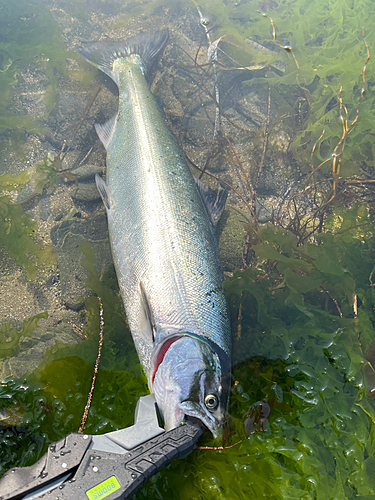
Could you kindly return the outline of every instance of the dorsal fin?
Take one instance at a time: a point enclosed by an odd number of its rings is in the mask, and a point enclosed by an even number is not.
[[[195,177],[194,179],[201,196],[211,220],[213,225],[215,226],[219,220],[224,210],[226,201],[228,194],[226,190],[222,189],[214,190],[207,186],[202,183],[199,179]]]

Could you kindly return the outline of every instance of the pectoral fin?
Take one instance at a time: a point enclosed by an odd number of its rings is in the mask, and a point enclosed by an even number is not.
[[[111,206],[110,197],[110,191],[108,187],[105,183],[103,179],[97,174],[95,176],[95,182],[103,202],[107,210],[110,210]]]
[[[118,121],[119,114],[116,114],[106,122],[103,124],[95,124],[95,128],[98,135],[106,150],[107,150],[113,138],[117,121]]]
[[[224,210],[227,197],[228,193],[225,189],[214,190],[207,186],[202,183],[198,178],[194,178],[199,192],[204,203],[212,223],[215,227],[219,220]]]
[[[149,341],[153,343],[155,338],[155,323],[151,308],[147,297],[145,289],[142,282],[140,282],[141,306],[142,311],[141,318],[141,330],[145,338]]]

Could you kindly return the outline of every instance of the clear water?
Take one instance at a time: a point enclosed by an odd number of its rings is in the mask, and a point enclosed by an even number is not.
[[[99,308],[96,294],[103,299],[105,322],[103,356],[85,432],[95,434],[131,425],[137,399],[148,391],[128,329],[109,252],[105,218],[93,184],[93,174],[104,167],[105,155],[92,127],[113,115],[116,109],[116,89],[73,52],[78,42],[103,38],[124,39],[133,34],[169,27],[171,39],[155,72],[151,90],[162,100],[169,124],[191,162],[231,185],[228,204],[217,232],[226,277],[224,285],[230,309],[234,346],[230,417],[224,445],[240,444],[224,450],[198,450],[157,474],[134,498],[192,499],[293,498],[314,499],[373,498],[375,486],[374,474],[375,410],[371,391],[375,382],[374,305],[375,262],[373,204],[375,78],[371,58],[366,68],[367,48],[373,55],[374,8],[373,1],[254,1],[150,2],[56,0],[11,3],[0,0],[0,376],[0,475],[13,466],[31,465],[45,452],[48,444],[78,429],[89,389],[98,343]],[[210,21],[206,26],[211,44],[221,36],[215,69],[219,83],[220,133],[213,142],[216,110],[214,68],[207,58],[208,38],[197,8]],[[250,244],[245,271],[242,256],[248,230]],[[202,440],[201,446],[221,446],[207,435]],[[250,210],[253,198],[258,220],[269,224],[256,224]]]

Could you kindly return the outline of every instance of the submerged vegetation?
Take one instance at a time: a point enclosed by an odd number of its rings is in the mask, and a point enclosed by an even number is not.
[[[4,192],[18,192],[32,179],[34,194],[41,193],[45,185],[53,183],[55,179],[53,171],[49,167],[46,159],[42,164],[37,165],[33,168],[25,171],[17,175],[6,174],[0,177],[0,250],[5,250],[9,255],[15,259],[17,265],[23,267],[29,280],[35,280],[38,265],[53,265],[56,259],[51,247],[47,245],[42,246],[37,242],[35,238],[37,234],[37,223],[31,220],[30,216],[23,211],[21,203],[14,202],[10,194],[4,194]]]
[[[174,499],[183,474],[188,474],[189,490],[181,491],[177,498],[266,498],[273,499],[296,498],[324,500],[328,498],[352,499],[372,497],[375,491],[373,472],[375,427],[375,406],[371,390],[375,380],[373,345],[375,338],[373,327],[375,296],[372,278],[375,260],[374,248],[375,226],[369,221],[366,207],[356,206],[351,209],[336,207],[335,214],[328,218],[319,245],[307,243],[298,246],[298,240],[291,232],[268,225],[260,228],[254,248],[259,266],[235,273],[224,282],[232,320],[235,365],[233,373],[230,415],[230,427],[234,433],[227,444],[239,443],[232,448],[216,450],[196,450],[182,466],[177,461],[154,483],[146,487],[148,496],[162,494]],[[144,491],[135,498],[144,497]]]
[[[77,54],[66,50],[61,28],[52,14],[53,7],[49,8],[40,0],[9,2],[5,0],[0,0],[0,10],[1,14],[0,27],[0,131],[22,129],[39,134],[45,134],[47,130],[43,122],[54,109],[57,103],[58,93],[57,85],[59,76],[68,74],[75,79],[83,80],[79,71],[68,71],[67,66],[67,58],[75,59]],[[30,63],[34,63],[37,72],[36,76],[39,80],[39,90],[45,106],[45,115],[42,120],[29,115],[26,110],[22,112],[14,111],[14,88],[21,74],[29,67]],[[65,0],[59,3],[67,9],[71,16],[81,19],[87,19],[87,11],[85,3],[79,0]],[[15,139],[17,134],[13,132]]]
[[[306,162],[307,167],[310,162],[310,153],[313,145],[325,130],[325,134],[317,151],[317,161],[323,161],[331,154],[342,135],[341,115],[345,119],[354,120],[361,97],[362,71],[366,56],[366,50],[363,40],[363,29],[366,39],[370,40],[373,33],[372,4],[370,0],[343,2],[339,0],[323,0],[313,3],[296,0],[285,2],[270,1],[258,2],[256,14],[248,1],[223,3],[219,0],[197,2],[210,18],[210,26],[217,26],[215,37],[231,35],[241,48],[243,65],[248,67],[251,54],[244,40],[248,38],[279,53],[279,57],[289,66],[282,75],[274,71],[268,71],[258,75],[250,75],[249,84],[271,85],[272,98],[276,100],[279,106],[280,115],[286,114],[283,123],[286,128],[294,131],[294,138],[291,147],[299,163]],[[375,104],[375,78],[371,77],[366,88],[366,103],[361,110],[361,119],[346,141],[346,172],[340,175],[352,175],[358,173],[362,161],[368,167],[374,167],[374,161],[370,138],[372,134],[372,111]],[[340,89],[348,114],[338,109]],[[267,63],[266,53],[258,51],[258,63],[263,56]]]
[[[22,127],[36,132],[41,128],[31,116],[16,114],[10,111],[13,94],[13,88],[17,81],[17,76],[33,61],[39,60],[40,68],[46,79],[46,92],[45,96],[47,112],[51,111],[54,105],[56,89],[56,71],[65,71],[65,62],[67,55],[63,45],[59,29],[47,8],[39,1],[29,2],[21,0],[17,2],[11,3],[2,0],[0,4],[1,16],[0,58],[1,62],[0,83],[0,130]]]
[[[251,495],[260,498],[361,498],[373,495],[375,486],[372,475],[375,409],[371,390],[375,381],[373,346],[375,335],[373,330],[375,297],[372,279],[375,257],[373,252],[375,228],[368,218],[366,207],[356,206],[351,209],[337,207],[326,223],[319,245],[305,242],[302,246],[291,232],[268,225],[260,227],[254,247],[258,266],[237,272],[224,282],[232,320],[235,365],[233,373],[228,444],[241,443],[223,451],[197,450],[182,463],[178,461],[162,472],[135,498],[160,494],[165,498],[240,498]],[[15,464],[27,465],[35,460],[50,442],[78,428],[89,387],[96,350],[99,319],[97,299],[91,296],[86,301],[88,323],[85,340],[75,347],[59,345],[49,349],[38,372],[23,381],[9,381],[2,384],[0,394],[3,411],[9,406],[18,407],[23,414],[23,426],[8,428],[0,432],[3,471]],[[92,433],[105,432],[131,423],[136,400],[147,388],[124,318],[121,301],[115,292],[117,285],[113,269],[100,282],[93,265],[91,245],[84,244],[82,248],[90,287],[103,297],[105,320],[103,358],[85,431]],[[181,478],[187,470],[190,489],[181,488]],[[211,439],[207,435],[201,444],[211,445]],[[23,442],[22,449],[13,447],[16,442]]]

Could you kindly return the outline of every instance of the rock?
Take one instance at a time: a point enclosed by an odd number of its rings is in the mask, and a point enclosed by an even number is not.
[[[76,297],[88,297],[91,292],[85,285],[85,281],[87,277],[86,271],[81,264],[83,258],[83,254],[80,249],[80,244],[83,240],[87,240],[92,243],[94,250],[94,264],[99,276],[107,269],[112,260],[108,237],[107,221],[104,211],[100,211],[90,218],[66,220],[54,227],[51,232],[51,238],[57,257],[60,276],[61,299],[65,304],[69,304],[69,308],[77,310],[80,306],[81,300],[77,302]]]
[[[92,201],[100,200],[100,195],[95,183],[79,183],[76,187],[72,188],[71,192],[74,199],[87,202]]]
[[[51,205],[50,196],[42,196],[39,201],[39,215],[42,221],[47,221],[50,215],[51,209]]]
[[[21,408],[12,406],[5,409],[1,409],[0,412],[0,427],[4,427],[19,426],[21,425],[23,418],[23,416]]]
[[[23,337],[19,340],[17,350],[15,354],[2,360],[0,364],[0,381],[9,377],[18,378],[24,377],[26,373],[30,373],[35,370],[42,361],[46,348],[53,346],[57,341],[71,345],[75,344],[83,340],[82,337],[75,333],[69,325],[60,325],[55,328],[43,328],[39,327],[34,330],[31,336]]]
[[[65,305],[67,308],[77,312],[83,309],[84,309],[85,305],[84,302],[79,302],[67,301],[66,300]]]
[[[94,164],[84,164],[75,169],[71,171],[75,176],[77,180],[82,182],[83,181],[93,180],[96,174],[102,175],[105,172],[105,168],[103,167],[98,166]]]
[[[234,207],[227,205],[221,218],[218,223],[216,231],[223,270],[227,272],[231,272],[236,268],[242,268],[242,254],[245,243],[246,235],[245,225],[248,223],[248,217],[243,214],[240,210]]]

